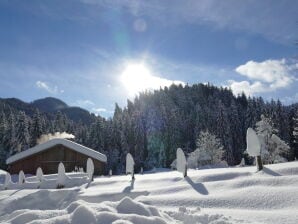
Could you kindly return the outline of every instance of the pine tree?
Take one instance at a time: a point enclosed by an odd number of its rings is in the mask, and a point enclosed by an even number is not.
[[[28,118],[25,113],[26,112],[20,111],[18,115],[17,123],[16,128],[17,139],[18,145],[17,149],[18,151],[22,151],[28,149],[30,146],[30,140],[29,127]]]
[[[235,162],[234,163],[233,149],[231,131],[231,124],[229,121],[227,111],[224,105],[221,101],[218,102],[217,111],[217,120],[216,118],[217,132],[216,130],[217,135],[222,141],[225,148],[225,153],[226,161],[230,164],[234,164]]]
[[[41,115],[38,109],[34,112],[32,124],[31,131],[31,135],[30,140],[31,138],[30,146],[32,147],[36,145],[37,143],[37,139],[42,135],[44,131],[43,130],[43,124],[42,120]]]
[[[11,111],[8,120],[8,127],[5,142],[6,147],[10,148],[9,149],[9,154],[12,155],[16,153],[17,151],[18,142],[17,137],[16,121],[15,116]]]
[[[2,111],[0,115],[0,168],[6,166],[6,162],[5,162],[9,152],[7,147],[6,146],[6,141],[7,139],[6,134],[8,129],[8,125],[6,117],[3,111]]]
[[[297,109],[293,117],[293,144],[292,143],[294,150],[294,154],[295,158],[298,158],[298,111]]]
[[[54,122],[54,131],[57,132],[65,132],[67,129],[67,119],[65,114],[64,114],[60,111],[59,110],[56,114]]]

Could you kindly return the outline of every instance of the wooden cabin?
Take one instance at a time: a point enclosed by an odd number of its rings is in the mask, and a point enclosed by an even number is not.
[[[16,154],[8,158],[6,162],[8,166],[8,171],[12,174],[18,174],[20,170],[23,170],[25,174],[30,174],[35,175],[37,167],[41,167],[45,175],[46,174],[52,174],[58,172],[58,165],[61,161],[64,164],[66,172],[71,172],[75,170],[75,167],[83,167],[86,172],[86,167],[87,159],[90,158],[93,160],[94,166],[94,175],[100,175],[104,174],[104,170],[107,159],[105,155],[94,150],[69,140],[56,138],[58,139],[53,139],[29,149]]]

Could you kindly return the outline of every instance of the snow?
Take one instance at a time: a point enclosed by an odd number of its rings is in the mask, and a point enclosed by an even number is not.
[[[134,174],[134,164],[135,166],[134,160],[131,154],[129,152],[126,157],[126,174]]]
[[[182,149],[180,148],[178,148],[176,153],[177,159],[176,157],[177,161],[177,171],[178,171],[184,174],[185,173],[185,169],[187,169],[186,164],[186,158],[184,153]]]
[[[103,154],[84,146],[66,139],[62,139],[56,138],[57,139],[52,139],[42,144],[36,146],[27,150],[23,151],[12,156],[7,159],[6,163],[9,164],[37,153],[47,150],[52,147],[59,144],[63,145],[78,152],[86,155],[90,157],[98,160],[103,162],[107,162],[107,157]]]
[[[127,179],[126,175],[107,177],[95,177],[93,182],[89,183],[87,174],[81,173],[66,173],[69,178],[64,189],[55,189],[57,175],[44,175],[44,182],[39,189],[33,188],[33,184],[37,177],[27,177],[22,189],[12,187],[8,190],[0,190],[0,223],[112,223],[116,224],[147,223],[184,223],[189,224],[198,223],[211,224],[266,223],[279,223],[296,224],[298,219],[298,161],[279,164],[266,165],[262,171],[255,172],[255,166],[221,168],[200,170],[188,169],[188,176],[184,179],[179,172],[162,169],[162,173],[158,168],[155,173],[136,174],[136,179],[132,181]]]
[[[250,156],[259,156],[261,148],[259,139],[256,133],[252,128],[248,128],[247,131],[247,151]]]

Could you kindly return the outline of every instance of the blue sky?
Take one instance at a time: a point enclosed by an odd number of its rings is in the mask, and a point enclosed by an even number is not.
[[[116,101],[124,107],[127,98],[131,98],[139,91],[147,88],[154,89],[174,83],[191,84],[202,82],[209,82],[215,85],[231,87],[235,95],[243,91],[252,96],[263,96],[266,100],[279,98],[285,104],[298,102],[298,46],[293,45],[298,38],[298,1],[256,1],[170,0],[133,1],[123,0],[67,0],[63,1],[55,0],[30,0],[26,1],[1,0],[0,8],[0,98],[16,97],[28,102],[48,96],[60,98],[70,105],[82,107],[105,116],[111,116]]]

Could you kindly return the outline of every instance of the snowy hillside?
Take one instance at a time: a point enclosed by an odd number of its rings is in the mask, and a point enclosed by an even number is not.
[[[298,223],[298,162],[290,162],[281,164],[267,165],[263,171],[256,173],[256,167],[230,168],[199,170],[188,170],[188,177],[183,178],[181,173],[174,171],[168,171],[139,175],[135,175],[135,181],[131,183],[131,176],[97,177],[86,189],[87,183],[77,187],[61,189],[40,189],[0,190],[0,223],[7,223],[104,223],[138,223],[142,224],[151,223],[211,223],[215,224],[238,223]]]

